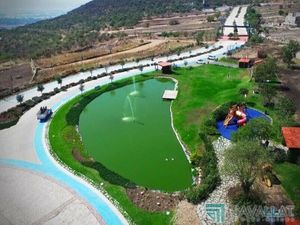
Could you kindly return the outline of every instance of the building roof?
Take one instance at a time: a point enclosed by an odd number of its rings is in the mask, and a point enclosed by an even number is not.
[[[241,63],[249,63],[250,61],[250,59],[248,58],[242,58],[238,61]]]
[[[300,150],[300,127],[283,127],[282,130],[283,135],[285,140],[286,146],[289,148],[299,148]]]
[[[158,61],[158,65],[162,67],[168,67],[172,65],[171,63],[167,62],[160,61],[159,63]]]

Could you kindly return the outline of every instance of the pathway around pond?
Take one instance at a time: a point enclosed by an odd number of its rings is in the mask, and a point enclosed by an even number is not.
[[[67,101],[81,93],[74,87],[65,92],[58,95],[39,104],[24,114],[16,126],[0,131],[0,169],[1,173],[0,180],[0,221],[5,221],[5,224],[61,224],[65,223],[78,224],[127,224],[126,220],[108,198],[103,194],[104,192],[97,189],[84,180],[74,175],[55,161],[50,154],[45,141],[46,129],[46,123],[42,124],[36,120],[36,112],[42,104],[46,104],[55,110]],[[92,88],[100,82],[91,82],[86,84],[87,90]],[[102,80],[102,83],[109,83],[108,78]]]
[[[220,172],[221,184],[211,193],[207,200],[204,201],[199,204],[197,210],[199,217],[201,221],[202,225],[212,225],[217,223],[211,216],[207,214],[207,208],[211,206],[210,204],[224,204],[224,222],[221,224],[228,225],[232,225],[237,220],[234,214],[228,199],[227,197],[227,193],[229,189],[237,184],[237,180],[232,177],[225,176]],[[213,146],[218,160],[218,166],[219,172],[223,164],[224,156],[224,151],[231,146],[231,141],[223,137],[219,137],[216,141],[213,142]],[[219,220],[218,216],[215,217]],[[221,216],[221,214],[218,215]]]

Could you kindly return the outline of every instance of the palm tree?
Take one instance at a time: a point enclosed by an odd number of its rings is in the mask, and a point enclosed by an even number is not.
[[[61,88],[62,84],[62,80],[61,76],[57,76],[56,79],[57,82],[60,86]]]
[[[44,89],[44,86],[41,84],[40,83],[37,87],[37,91],[41,92],[41,95]]]
[[[24,96],[20,94],[19,93],[16,97],[17,102],[21,104],[23,102],[24,98]]]
[[[81,95],[84,90],[84,84],[82,82],[79,87],[79,89],[81,93]]]

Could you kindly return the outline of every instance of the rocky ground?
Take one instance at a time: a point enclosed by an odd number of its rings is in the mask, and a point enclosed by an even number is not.
[[[234,224],[235,220],[227,195],[229,188],[233,187],[238,183],[235,179],[231,177],[225,176],[220,172],[221,179],[221,183],[211,194],[207,200],[198,205],[197,211],[201,221],[201,225],[212,225],[218,223],[211,219],[210,217],[206,212],[207,204],[224,204],[224,222],[221,224],[226,224],[230,225]],[[228,148],[231,144],[231,142],[223,137],[219,137],[216,141],[212,142],[218,159],[218,164],[219,170],[221,169],[224,157],[224,150]]]

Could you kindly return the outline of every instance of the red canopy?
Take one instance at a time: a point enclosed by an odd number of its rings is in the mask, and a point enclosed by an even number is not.
[[[242,58],[238,61],[241,63],[249,63],[250,61],[250,59],[248,58]]]
[[[282,130],[283,135],[285,140],[286,146],[289,148],[299,148],[300,150],[300,127],[283,127]]]
[[[168,67],[172,65],[172,64],[168,62],[164,62],[162,61],[158,63],[159,66],[164,67]]]

